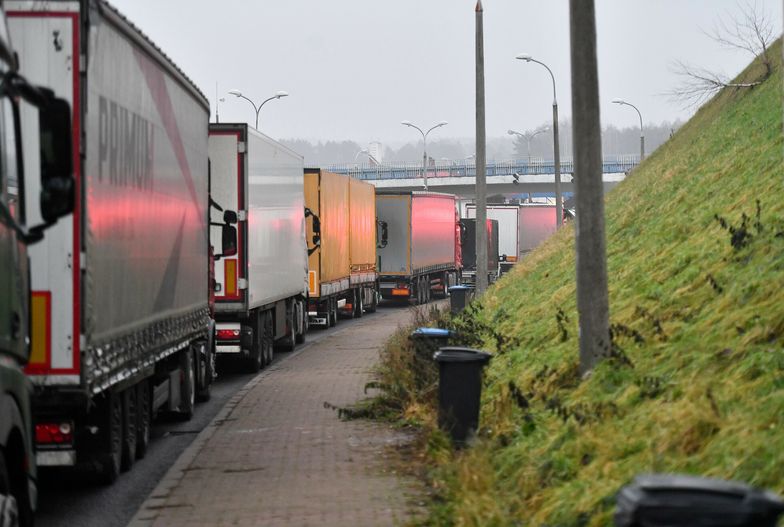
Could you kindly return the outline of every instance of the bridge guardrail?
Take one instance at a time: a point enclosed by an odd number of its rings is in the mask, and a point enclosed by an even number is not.
[[[418,179],[423,177],[422,165],[405,164],[381,165],[334,165],[327,168],[331,171],[342,174],[347,174],[353,177],[364,180],[403,179]],[[516,174],[521,176],[554,174],[554,161],[537,161],[530,163],[523,161],[510,161],[487,163],[486,177],[501,176],[510,176]],[[476,177],[476,164],[438,164],[427,169],[427,178],[456,177]],[[615,160],[606,160],[603,164],[603,173],[627,173],[638,165],[640,160],[635,156],[624,156]],[[570,175],[574,173],[573,160],[563,160],[561,164],[561,173]]]

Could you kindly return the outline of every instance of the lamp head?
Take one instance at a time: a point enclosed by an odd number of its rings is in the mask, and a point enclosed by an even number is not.
[[[617,98],[612,100],[612,103],[619,104],[625,104],[625,101],[621,99]]]
[[[529,62],[532,60],[532,56],[528,54],[523,53],[516,55],[516,59],[523,60],[527,62]]]
[[[518,133],[513,130],[509,129],[507,132],[508,135],[516,135],[514,134]]]
[[[409,126],[410,127],[414,125],[410,122],[411,121],[405,120],[400,122],[402,123],[400,124],[407,126]]]
[[[442,121],[438,123],[438,126],[444,126],[448,124],[448,122],[446,121]]]
[[[233,90],[229,90],[228,93],[237,97],[241,97],[242,95],[241,91],[237,89],[231,89]]]
[[[289,96],[289,93],[281,90],[276,92],[275,97],[278,99]]]

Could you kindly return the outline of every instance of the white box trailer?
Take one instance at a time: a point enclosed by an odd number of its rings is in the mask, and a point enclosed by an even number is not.
[[[502,266],[511,262],[515,262],[532,250],[556,231],[556,218],[555,205],[532,203],[534,204],[497,204],[487,205],[487,218],[498,220],[499,226],[499,253]],[[467,218],[476,218],[476,205],[472,203],[466,205]]]
[[[7,0],[10,31],[23,65],[23,73],[37,84],[48,86],[72,105],[76,205],[73,214],[60,220],[43,242],[31,247],[31,360],[26,371],[34,386],[33,411],[38,436],[37,457],[38,465],[91,465],[109,482],[146,452],[152,416],[159,410],[176,411],[189,418],[199,393],[206,397],[212,378],[210,366],[211,324],[208,303],[208,175],[207,152],[208,100],[174,64],[124,17],[102,0],[32,2]],[[25,138],[23,154],[28,167],[36,167],[37,138]],[[36,118],[28,112],[22,120]]]
[[[521,217],[520,206],[516,204],[493,204],[487,206],[487,219],[498,220],[498,251],[500,261],[512,262],[516,262],[521,253],[522,242],[521,237]],[[473,202],[466,205],[466,213],[468,219],[476,219],[476,206]]]
[[[304,338],[307,327],[306,309],[308,264],[305,237],[304,196],[304,162],[303,157],[245,124],[222,123],[209,125],[209,154],[211,169],[212,199],[218,207],[238,210],[238,251],[236,256],[224,258],[216,264],[215,289],[217,329],[217,353],[244,358],[253,372],[271,362],[274,344],[289,350]],[[213,205],[210,216],[215,217],[218,212]]]

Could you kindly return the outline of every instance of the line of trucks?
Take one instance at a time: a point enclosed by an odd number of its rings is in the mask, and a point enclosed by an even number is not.
[[[30,525],[37,498],[38,467],[82,467],[109,484],[147,453],[152,419],[164,413],[190,419],[199,400],[208,400],[220,357],[242,361],[252,373],[270,364],[274,352],[291,350],[304,341],[310,326],[333,327],[341,316],[354,318],[375,311],[381,298],[423,304],[461,282],[466,227],[460,221],[455,196],[424,192],[378,192],[368,183],[318,169],[306,168],[300,155],[245,124],[210,124],[208,101],[189,78],[136,27],[104,0],[4,1],[0,24],[0,523]],[[501,220],[488,210],[493,237],[495,247],[502,247],[507,234]],[[499,249],[517,258],[518,246]]]

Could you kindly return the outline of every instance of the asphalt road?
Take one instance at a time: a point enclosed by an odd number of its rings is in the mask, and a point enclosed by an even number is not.
[[[152,431],[152,440],[145,458],[136,462],[130,471],[123,474],[113,485],[107,486],[94,483],[85,475],[62,471],[43,473],[39,485],[39,504],[36,519],[36,527],[124,527],[170,467],[204,427],[208,425],[218,412],[240,388],[253,378],[252,374],[242,373],[230,364],[223,368],[219,368],[219,376],[213,387],[210,401],[198,405],[194,416],[189,422],[157,421]],[[304,346],[318,341],[334,332],[349,329],[353,321],[341,319],[336,327],[324,330],[316,329],[309,332]],[[275,362],[285,360],[290,355],[286,353],[275,353]],[[393,305],[382,309],[399,309],[403,307]]]

